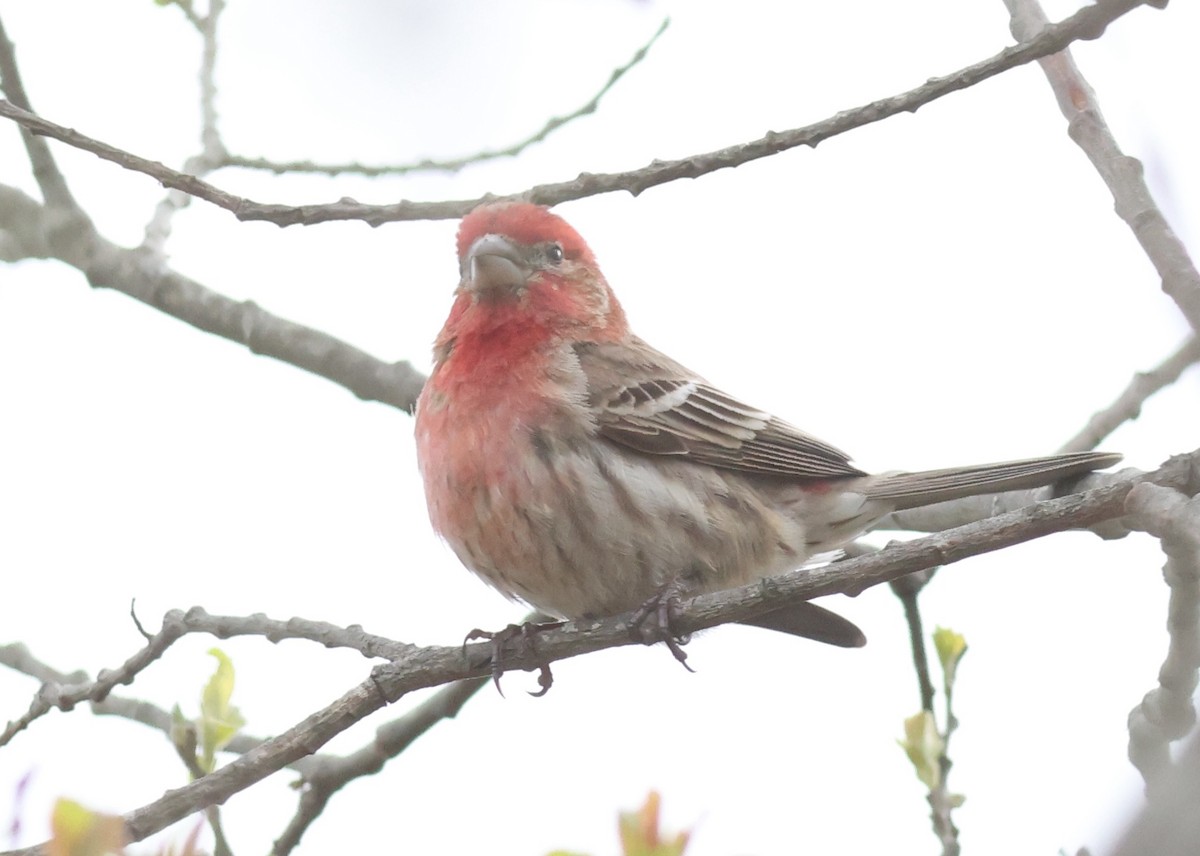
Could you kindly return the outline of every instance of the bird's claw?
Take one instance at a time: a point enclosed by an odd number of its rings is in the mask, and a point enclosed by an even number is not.
[[[673,626],[681,608],[683,585],[677,580],[672,580],[663,586],[635,611],[631,625],[634,638],[646,645],[652,645],[661,641],[681,665],[690,672],[696,671],[686,663],[687,655],[682,646],[690,642],[690,635],[676,633]]]
[[[538,623],[527,621],[520,624],[509,624],[506,628],[495,632],[473,629],[465,636],[462,647],[465,658],[467,644],[476,640],[485,640],[490,642],[491,677],[498,692],[504,696],[500,683],[500,677],[508,669],[508,661],[514,657],[521,659],[534,654],[536,633],[560,627],[566,622],[559,621]],[[548,663],[538,666],[539,673],[538,677],[539,691],[528,693],[534,697],[544,696],[553,684],[553,676]]]

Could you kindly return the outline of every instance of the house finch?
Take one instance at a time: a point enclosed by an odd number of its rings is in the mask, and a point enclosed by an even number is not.
[[[1040,486],[1116,463],[1119,454],[1083,453],[925,472],[870,475],[854,467],[846,453],[724,392],[635,336],[587,244],[569,224],[543,207],[520,202],[481,205],[462,220],[457,239],[461,276],[452,308],[434,347],[434,368],[416,407],[416,441],[431,521],[465,565],[506,595],[562,618],[607,617],[662,598],[724,589],[797,568],[812,556],[843,546],[889,512],[972,495]],[[751,622],[844,647],[865,642],[857,626],[813,604],[802,604],[757,617]]]

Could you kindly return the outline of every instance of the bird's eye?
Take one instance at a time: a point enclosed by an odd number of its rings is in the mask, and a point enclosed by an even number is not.
[[[545,252],[547,260],[552,264],[556,265],[562,262],[565,256],[562,246],[557,243],[552,243],[547,245]]]

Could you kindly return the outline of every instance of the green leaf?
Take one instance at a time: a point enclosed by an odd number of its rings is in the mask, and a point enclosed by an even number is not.
[[[904,721],[905,739],[897,741],[904,750],[914,767],[918,778],[931,790],[937,787],[941,778],[941,759],[944,748],[944,743],[937,729],[934,717],[929,711],[922,711]]]
[[[234,687],[234,672],[232,661],[220,649],[214,648],[208,652],[218,660],[217,668],[202,692],[200,726],[201,768],[209,773],[215,768],[215,753],[225,747],[244,725],[245,721],[236,707],[230,703]]]
[[[933,634],[933,641],[942,667],[944,678],[944,689],[949,695],[954,684],[958,664],[967,650],[967,644],[963,636],[948,628],[938,627]]]

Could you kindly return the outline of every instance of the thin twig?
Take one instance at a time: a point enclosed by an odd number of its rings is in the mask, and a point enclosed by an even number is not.
[[[1084,428],[1058,450],[1063,453],[1086,451],[1094,448],[1121,425],[1138,417],[1142,406],[1151,396],[1178,380],[1184,371],[1200,360],[1200,336],[1193,336],[1174,353],[1152,370],[1135,374],[1126,388],[1111,405],[1093,415]]]
[[[357,651],[365,657],[394,660],[413,654],[415,646],[365,632],[361,626],[353,625],[345,628],[326,622],[295,617],[285,620],[278,620],[259,614],[243,617],[211,615],[198,606],[184,612],[173,610],[164,615],[162,632],[177,626],[187,633],[204,633],[223,639],[245,636],[261,636],[274,643],[287,639],[307,640],[331,648],[345,648]]]
[[[305,815],[305,808],[314,804],[312,794],[320,794],[322,806],[346,782],[378,771],[387,760],[395,757],[440,720],[453,717],[488,678],[465,680],[445,687],[427,701],[377,730],[375,738],[362,748],[344,757],[317,753],[299,759],[288,765],[302,776],[305,784],[300,809],[289,827],[297,842],[307,824],[299,818],[315,819],[315,814]],[[399,655],[413,648],[362,633],[358,628],[344,628],[306,620],[273,621],[262,616],[238,617],[210,616],[201,609],[170,615],[165,623],[180,622],[188,633],[211,633],[215,635],[260,635],[276,643],[285,638],[302,638],[332,647],[351,647],[369,656]],[[170,713],[144,700],[111,696],[91,704],[93,714],[116,716],[146,724],[171,738],[173,722]],[[89,679],[82,670],[66,676],[35,658],[22,643],[0,646],[0,664],[48,683],[83,685]],[[266,740],[240,733],[223,750],[243,755],[261,746]],[[194,778],[204,775],[192,752],[175,747]],[[208,819],[216,835],[221,822],[210,815]]]
[[[931,679],[922,620],[918,599],[920,592],[932,577],[936,569],[932,568],[892,580],[890,586],[903,605],[916,674],[918,679],[922,710],[933,716],[935,691]],[[955,724],[951,706],[952,684],[947,680],[943,685],[946,699],[946,728],[940,732],[942,744],[938,759],[940,774],[927,795],[934,832],[941,844],[943,856],[958,856],[960,849],[957,826],[953,822],[952,813],[955,806],[946,783],[952,764],[948,752],[949,739]]]
[[[187,741],[172,740],[174,749],[193,780],[203,777],[206,773],[196,756],[197,740],[197,732],[194,724],[189,724],[186,734]],[[219,806],[213,805],[204,809],[205,817],[214,835],[214,856],[233,856],[227,839],[221,822]]]
[[[1090,159],[1112,194],[1117,215],[1128,224],[1162,280],[1162,288],[1176,303],[1195,331],[1200,333],[1200,276],[1185,247],[1173,231],[1146,186],[1141,162],[1123,153],[1103,118],[1096,95],[1077,67],[1068,50],[1039,61],[1067,121],[1069,135]],[[1033,39],[1047,27],[1047,19],[1037,0],[1004,0],[1012,18],[1011,29],[1017,40]]]
[[[375,736],[361,748],[345,756],[313,753],[287,765],[301,775],[303,783],[298,810],[274,848],[276,855],[291,851],[334,794],[352,780],[376,773],[439,722],[453,718],[490,678],[470,678],[447,685],[416,707],[376,729]],[[262,616],[238,617],[211,616],[196,608],[175,618],[187,626],[189,632],[219,633],[226,636],[236,627],[243,635],[260,635],[276,643],[284,638],[303,638],[331,647],[351,647],[371,656],[405,654],[414,648],[363,633],[357,628],[346,629],[307,620],[273,621]],[[110,696],[91,705],[93,714],[118,716],[145,724],[173,739],[173,718],[167,711],[147,701]],[[0,646],[0,664],[45,682],[81,684],[87,681],[87,674],[81,671],[66,675],[35,658],[21,642]],[[241,755],[259,748],[266,740],[239,732],[222,751]],[[194,779],[206,774],[196,761],[194,745],[174,747]],[[221,824],[217,816],[214,835]]]
[[[953,819],[953,812],[959,802],[949,790],[948,781],[953,764],[950,754],[950,744],[958,725],[958,721],[953,708],[954,681],[948,676],[943,683],[944,701],[944,727],[941,733],[942,749],[939,759],[940,773],[936,786],[931,790],[929,797],[934,833],[942,844],[943,856],[959,856],[961,849],[959,838],[959,831]]]
[[[80,210],[67,185],[65,178],[57,166],[47,141],[23,128],[21,135],[37,182],[46,204],[52,208],[76,212]],[[20,74],[15,55],[15,47],[8,37],[3,24],[0,20],[0,86],[15,107],[33,114],[33,109]]]
[[[1112,21],[1142,5],[1158,5],[1162,0],[1099,0],[1058,23],[1046,27],[1034,40],[1006,48],[992,57],[946,76],[932,78],[917,88],[836,115],[818,123],[784,132],[771,132],[757,140],[676,160],[656,161],[640,169],[619,173],[598,174],[584,173],[571,181],[536,186],[505,198],[517,198],[548,205],[621,190],[636,195],[652,187],[685,178],[695,178],[803,146],[815,146],[824,140],[903,112],[912,112],[936,99],[971,86],[1010,69],[1058,52],[1074,41],[1098,38]],[[52,122],[0,100],[0,114],[35,132],[50,136],[128,169],[149,175],[168,187],[181,190],[231,211],[239,220],[264,220],[282,226],[357,219],[374,226],[390,221],[460,218],[483,201],[498,198],[490,194],[477,199],[428,202],[403,201],[388,205],[367,205],[348,198],[331,204],[294,206],[258,202],[226,192],[198,178],[170,169],[162,164],[122,150]]]
[[[201,118],[201,140],[204,160],[209,163],[216,164],[220,162],[225,153],[218,127],[215,74],[218,42],[217,35],[219,21],[225,7],[225,0],[210,0],[209,8],[200,28],[203,43],[201,67],[199,75]]]
[[[399,755],[420,736],[442,720],[454,718],[469,699],[490,682],[490,678],[472,678],[455,682],[444,687],[427,700],[399,718],[379,728],[376,733],[376,739],[358,751],[344,757],[327,759],[306,776],[297,811],[273,846],[272,856],[285,856],[294,850],[311,824],[320,816],[332,795],[354,779],[379,772],[387,761]]]
[[[198,18],[189,4],[177,3],[196,27],[202,38],[201,64],[198,79],[200,94],[201,152],[186,159],[183,172],[197,176],[205,176],[221,166],[227,154],[219,132],[217,111],[215,74],[218,43],[217,34],[220,17],[225,7],[225,0],[210,0],[209,9],[204,18]],[[154,214],[145,228],[141,248],[160,259],[165,259],[165,245],[171,233],[174,216],[191,204],[194,197],[180,190],[170,189],[162,201],[156,205]]]
[[[184,629],[178,625],[164,626],[163,630],[142,649],[115,670],[101,670],[96,680],[75,684],[44,683],[41,689],[35,696],[27,712],[16,720],[9,723],[0,736],[0,748],[8,743],[19,733],[39,718],[54,709],[68,711],[81,701],[102,701],[116,685],[132,683],[135,676],[154,662],[179,638],[184,634]]]
[[[925,584],[932,578],[933,570],[902,577],[891,582],[890,587],[902,604],[908,629],[915,672],[917,676],[922,710],[933,713],[933,707],[935,690],[931,679],[925,643],[923,625],[918,602],[918,597]]]
[[[102,702],[116,685],[131,683],[135,676],[163,655],[168,648],[182,636],[193,633],[207,633],[222,639],[245,635],[262,636],[274,642],[284,639],[306,639],[330,647],[352,648],[367,657],[399,658],[410,653],[414,647],[364,632],[361,627],[342,628],[328,623],[296,618],[285,621],[271,620],[259,614],[243,618],[212,616],[198,607],[186,612],[174,610],[165,614],[161,629],[149,639],[144,647],[116,669],[101,671],[96,680],[77,683],[46,682],[35,696],[27,712],[9,725],[0,735],[0,748],[39,718],[54,709],[69,710],[82,701]]]
[[[373,177],[402,175],[415,172],[443,172],[456,173],[465,167],[500,158],[515,157],[531,146],[544,141],[555,131],[582,117],[595,113],[600,102],[625,74],[644,60],[651,48],[668,27],[671,19],[666,18],[652,36],[633,56],[628,62],[614,70],[605,84],[588,102],[568,114],[550,118],[540,130],[522,140],[504,148],[484,150],[468,156],[441,160],[423,159],[414,163],[394,165],[365,165],[355,162],[339,164],[320,164],[310,161],[276,161],[265,158],[225,154],[221,165],[270,171],[277,174],[288,173],[314,173],[335,176],[347,173]]]

